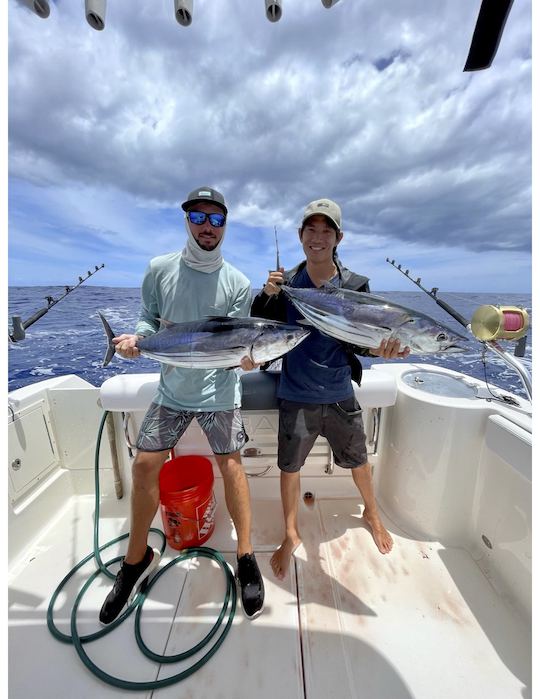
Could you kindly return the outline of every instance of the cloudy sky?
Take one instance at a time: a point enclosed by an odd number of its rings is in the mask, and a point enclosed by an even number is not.
[[[9,0],[9,201],[9,284],[67,285],[96,264],[106,263],[90,284],[138,287],[150,257],[183,248],[186,236],[179,205],[188,191],[200,185],[211,185],[223,191],[230,209],[224,256],[248,275],[254,287],[260,287],[275,264],[274,229],[277,225],[282,263],[287,267],[299,261],[301,252],[296,231],[305,204],[318,197],[332,197],[342,206],[345,236],[339,252],[346,265],[370,277],[373,291],[415,288],[384,260],[395,258],[427,284],[448,291],[528,292],[531,284],[531,0],[516,0],[491,69],[474,73],[462,72],[481,0],[343,0],[328,11],[319,0],[283,0],[283,18],[276,24],[264,19],[264,0],[194,0],[194,21],[188,29],[175,22],[172,0],[109,1],[104,32],[93,31],[84,18],[84,0],[52,1],[49,19],[39,19],[17,0]]]

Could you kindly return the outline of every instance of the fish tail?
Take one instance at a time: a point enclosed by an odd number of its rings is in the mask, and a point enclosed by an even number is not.
[[[101,312],[97,312],[102,322],[107,338],[108,344],[106,352],[104,357],[102,366],[105,367],[109,364],[116,352],[115,347],[112,341],[113,337],[115,336],[108,322]]]

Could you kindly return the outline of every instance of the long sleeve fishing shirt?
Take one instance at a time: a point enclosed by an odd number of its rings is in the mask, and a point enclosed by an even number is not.
[[[160,329],[160,319],[178,323],[183,322],[201,320],[206,316],[224,316],[245,317],[250,315],[251,295],[250,281],[241,272],[225,261],[219,269],[209,274],[197,271],[185,264],[179,252],[157,257],[151,260],[144,277],[141,290],[142,302],[140,315],[135,331],[138,335],[149,336]],[[154,401],[159,404],[176,409],[206,412],[232,409],[241,405],[241,389],[239,373],[235,370],[215,369],[192,369],[161,365],[161,373],[158,391]]]

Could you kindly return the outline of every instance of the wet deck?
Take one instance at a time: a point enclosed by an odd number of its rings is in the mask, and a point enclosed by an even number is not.
[[[253,500],[254,545],[267,588],[264,614],[252,622],[244,618],[240,607],[225,643],[203,668],[178,685],[151,692],[139,692],[139,696],[223,699],[263,698],[352,699],[478,699],[521,699],[531,696],[530,679],[529,631],[526,624],[499,597],[466,550],[446,548],[434,541],[415,541],[384,519],[396,542],[392,554],[380,556],[362,519],[357,498],[318,500],[312,509],[301,505],[300,519],[304,542],[285,581],[275,580],[268,561],[281,535],[281,506],[277,500]],[[12,568],[9,577],[9,696],[14,699],[36,696],[36,687],[42,699],[57,697],[102,698],[125,696],[127,692],[103,684],[83,666],[72,646],[60,643],[49,634],[46,624],[47,602],[61,578],[92,549],[93,497],[82,495],[73,497]],[[171,654],[190,647],[207,633],[222,605],[224,590],[223,574],[213,562],[203,559],[179,566],[159,580],[143,610],[143,632],[146,643],[157,652]],[[89,656],[108,673],[135,681],[151,680],[178,673],[186,664],[156,665],[141,654],[133,637],[134,614],[123,625],[104,638],[86,646]],[[80,607],[80,634],[98,630],[97,613],[111,582],[97,580]],[[105,502],[101,515],[101,542],[127,531],[127,500]],[[219,496],[216,531],[206,545],[219,549],[233,563],[235,547],[233,528]],[[94,570],[90,562],[57,604],[56,617],[59,627],[67,632],[76,587]],[[165,562],[178,555],[171,549],[166,549]]]

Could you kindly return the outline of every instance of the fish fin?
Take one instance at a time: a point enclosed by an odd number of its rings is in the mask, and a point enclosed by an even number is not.
[[[109,364],[114,355],[116,351],[112,340],[115,335],[110,326],[108,322],[101,312],[98,311],[98,314],[102,322],[107,339],[108,344],[106,352],[103,361],[102,366],[105,367]]]
[[[160,324],[160,329],[167,328],[171,327],[171,326],[175,325],[175,323],[166,319],[161,318],[157,318]]]
[[[306,319],[301,319],[296,321],[299,325],[311,327],[314,327],[312,322]]]
[[[206,318],[204,319],[212,321],[231,322],[236,319],[235,318],[227,316],[213,315],[215,316],[209,315],[203,317]]]

